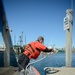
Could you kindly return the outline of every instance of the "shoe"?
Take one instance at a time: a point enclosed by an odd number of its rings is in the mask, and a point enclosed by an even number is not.
[[[24,75],[25,75],[25,70],[23,69],[19,72],[22,73]]]
[[[18,70],[20,73],[22,69],[20,68],[18,68]]]
[[[26,70],[23,69],[19,72],[23,72],[22,73]]]

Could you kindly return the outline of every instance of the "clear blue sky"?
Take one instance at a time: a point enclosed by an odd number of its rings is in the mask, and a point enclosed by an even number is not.
[[[9,26],[12,30],[11,35],[13,43],[14,45],[14,35],[16,35],[16,43],[19,39],[19,37],[21,34],[23,30],[23,40],[24,42],[22,43],[25,43],[25,35],[26,37],[26,43],[28,43],[32,41],[34,41],[38,38],[37,37],[41,35],[42,36],[44,36],[45,40],[45,45],[49,46],[53,44],[55,44],[56,47],[61,48],[59,47],[63,47],[65,46],[66,38],[66,30],[65,32],[64,27],[63,20],[66,15],[66,9],[70,9],[71,7],[71,0],[3,0],[5,10],[6,14],[6,16],[8,23]],[[73,39],[73,44],[72,44],[75,48],[75,23],[74,21],[73,23],[73,35],[72,33],[73,38],[72,41]],[[75,14],[73,17],[74,20],[75,21]],[[75,11],[75,6],[74,9]]]

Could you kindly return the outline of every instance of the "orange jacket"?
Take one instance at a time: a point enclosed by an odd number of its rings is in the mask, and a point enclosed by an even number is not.
[[[27,44],[24,52],[23,52],[24,54],[27,55],[30,60],[31,58],[36,59],[40,55],[41,51],[44,51],[46,49],[46,46],[44,46],[43,44],[39,43],[38,41],[32,42],[30,43],[30,45]],[[31,47],[30,46],[31,45]],[[32,47],[32,48],[31,47]]]

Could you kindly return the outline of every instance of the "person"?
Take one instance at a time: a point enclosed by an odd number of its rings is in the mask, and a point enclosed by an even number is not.
[[[53,52],[55,51],[51,48],[47,48],[43,43],[44,43],[44,38],[41,36],[39,36],[37,40],[29,43],[30,44],[27,44],[25,48],[23,53],[21,53],[21,55],[19,57],[18,62],[19,66],[18,70],[19,72],[24,69],[25,69],[28,64],[30,60],[30,59],[34,59],[38,58],[39,54],[40,56],[41,51],[46,52]]]
[[[24,47],[20,47],[21,51],[22,54],[24,51]]]

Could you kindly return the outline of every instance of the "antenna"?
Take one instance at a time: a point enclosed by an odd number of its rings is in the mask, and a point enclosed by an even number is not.
[[[71,8],[73,11],[73,0],[71,0]]]
[[[22,46],[23,44],[23,30],[22,33],[21,37],[22,35]]]
[[[16,45],[16,35],[14,33],[14,45]]]
[[[26,34],[25,36],[25,46],[26,44]]]

